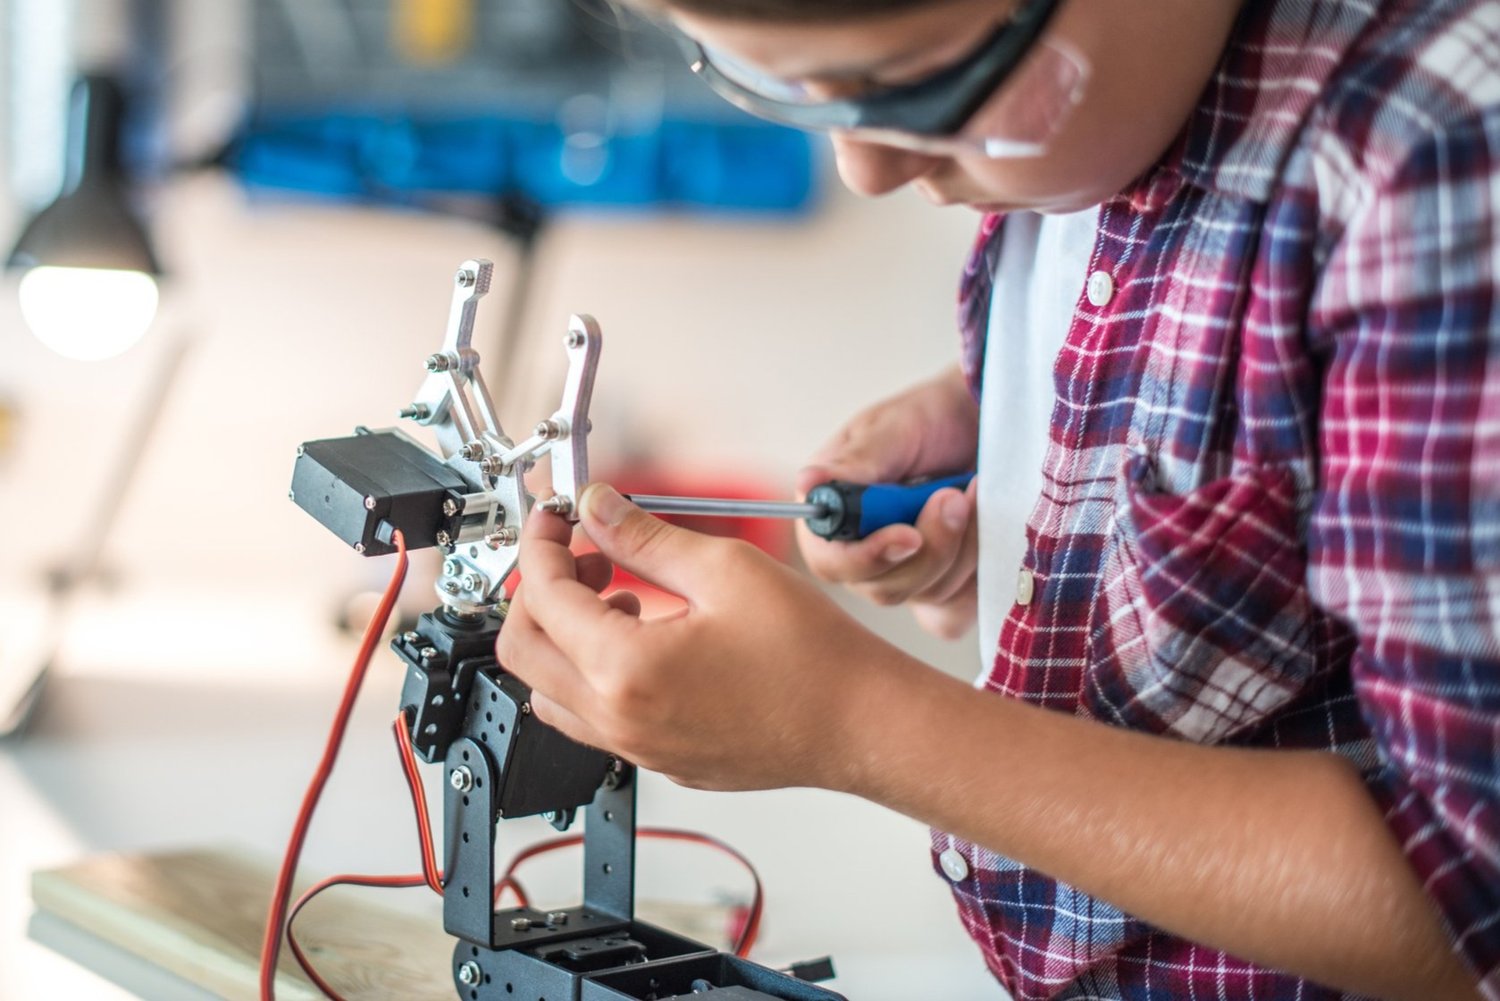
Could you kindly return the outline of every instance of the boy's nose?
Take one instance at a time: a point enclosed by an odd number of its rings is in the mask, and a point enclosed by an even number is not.
[[[831,139],[839,173],[845,185],[857,194],[872,197],[889,193],[927,174],[940,162],[942,158],[880,145],[844,136],[834,135]]]

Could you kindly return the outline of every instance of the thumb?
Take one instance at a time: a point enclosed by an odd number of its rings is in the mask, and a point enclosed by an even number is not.
[[[700,576],[694,572],[702,557],[705,537],[655,518],[629,501],[608,484],[596,483],[588,486],[580,499],[579,514],[582,524],[600,552],[620,567],[648,582],[685,597],[694,589]]]

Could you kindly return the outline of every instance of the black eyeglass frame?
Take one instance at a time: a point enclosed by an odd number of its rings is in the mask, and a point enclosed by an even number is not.
[[[757,93],[715,67],[708,52],[692,38],[681,38],[693,72],[724,98],[749,113],[796,127],[816,131],[881,131],[939,138],[956,135],[1019,67],[1040,40],[1064,0],[1027,0],[969,56],[917,82],[881,89],[865,96],[802,105]]]

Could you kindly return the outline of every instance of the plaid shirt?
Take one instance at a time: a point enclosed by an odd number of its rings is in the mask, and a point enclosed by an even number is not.
[[[1056,398],[1041,495],[1026,528],[1036,597],[1011,608],[985,688],[1049,708],[1174,739],[1241,746],[1332,750],[1354,762],[1488,998],[1500,999],[1500,301],[1500,213],[1500,3],[1483,0],[1249,0],[1217,75],[1173,150],[1137,184],[1102,207],[1091,268],[1113,277],[1081,300],[1055,369]],[[969,874],[953,885],[962,918],[996,974],[1017,998],[1335,998],[1343,995],[1167,934],[1054,880],[975,845],[935,832],[933,852],[962,851]],[[987,217],[961,293],[966,366],[977,392],[1003,219]]]

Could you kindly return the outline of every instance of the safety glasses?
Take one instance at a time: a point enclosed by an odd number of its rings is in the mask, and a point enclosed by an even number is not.
[[[813,84],[776,78],[689,39],[682,40],[694,72],[731,103],[756,116],[806,130],[844,134],[865,141],[936,155],[977,155],[995,159],[1039,157],[1082,99],[1091,69],[1082,55],[1059,41],[1046,38],[1046,30],[1064,0],[1024,0],[1014,13],[963,59],[915,82],[829,99]]]

